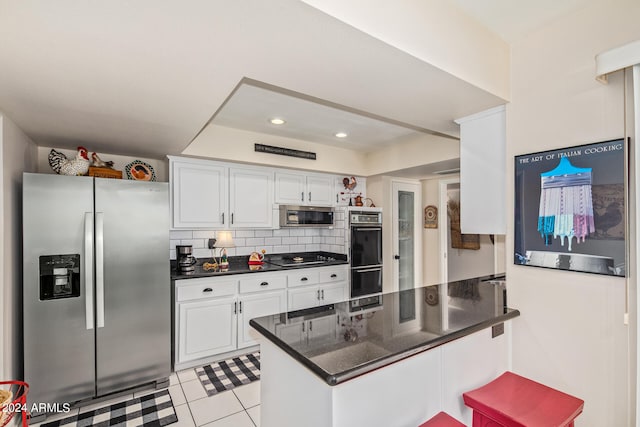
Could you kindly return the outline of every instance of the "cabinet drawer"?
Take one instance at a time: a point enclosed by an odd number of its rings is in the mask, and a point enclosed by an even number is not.
[[[237,280],[233,279],[225,280],[214,280],[207,278],[203,279],[192,279],[177,281],[176,284],[176,297],[177,301],[185,301],[219,297],[224,296],[235,295],[237,291]]]
[[[288,273],[288,286],[290,287],[310,285],[319,283],[319,274],[318,270],[314,269],[313,270],[307,269],[302,269],[295,272]]]
[[[347,269],[344,265],[336,268],[325,268],[319,272],[319,279],[320,283],[338,282],[347,280]]]
[[[283,275],[274,275],[259,273],[253,273],[249,277],[240,279],[240,293],[246,293],[280,289],[286,288],[287,276]]]

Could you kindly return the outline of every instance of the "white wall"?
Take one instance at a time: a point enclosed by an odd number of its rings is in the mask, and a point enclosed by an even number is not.
[[[2,347],[3,359],[0,365],[0,379],[20,379],[22,374],[21,332],[22,328],[22,258],[21,254],[22,238],[22,172],[36,170],[36,148],[34,143],[5,115],[0,112],[0,142],[2,167],[0,191],[2,192],[0,199],[3,215],[2,232],[2,283],[0,287],[3,300],[2,311],[2,332],[3,336]]]
[[[624,302],[624,279],[614,277],[513,265],[512,257],[514,234],[513,211],[514,173],[512,160],[514,155],[618,138],[624,136],[623,87],[621,77],[613,77],[608,86],[596,82],[594,57],[598,53],[640,38],[640,2],[628,0],[597,0],[590,6],[547,25],[512,47],[512,101],[507,108],[507,206],[509,219],[507,238],[507,269],[509,305],[520,310],[522,315],[513,321],[513,365],[516,372],[584,399],[585,411],[577,420],[576,426],[630,426],[627,417],[628,408],[629,352],[627,326],[623,325]]]

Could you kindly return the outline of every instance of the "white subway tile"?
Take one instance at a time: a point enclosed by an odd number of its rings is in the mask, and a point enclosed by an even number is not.
[[[248,246],[263,246],[265,243],[265,239],[263,238],[247,238],[245,242],[245,245]]]
[[[304,235],[307,236],[319,236],[320,234],[320,228],[308,228],[304,230]]]
[[[236,249],[234,248],[227,248],[227,255],[230,256],[236,256]],[[219,250],[216,250],[215,252],[215,256],[218,257],[219,255]]]
[[[234,245],[237,246],[246,246],[246,239],[244,238],[235,238],[234,241]]]
[[[285,245],[297,244],[298,238],[296,237],[283,237],[282,240],[282,244]]]
[[[170,260],[175,260],[176,258],[176,250],[169,250],[169,256]]]
[[[237,237],[243,237],[247,238],[254,237],[254,230],[236,230],[235,232]]]
[[[170,239],[177,240],[187,239],[191,239],[193,238],[193,234],[191,230],[170,230]]]
[[[180,245],[180,240],[176,240],[170,239],[172,240],[169,240],[170,245],[170,249],[174,249],[175,251],[175,246],[178,245]]]
[[[273,230],[273,236],[276,237],[289,237],[290,235],[290,230],[288,229],[275,229],[277,230]]]
[[[339,228],[344,229],[345,227],[345,221],[343,220],[338,220],[336,221],[335,222],[335,227],[333,228]]]
[[[298,237],[298,244],[310,244],[313,242],[313,238],[311,237]]]
[[[262,252],[260,251],[265,250],[265,253],[268,254],[273,253],[274,249],[273,250],[274,246],[266,245],[264,247],[260,248],[261,249],[257,252]]]
[[[199,248],[203,248],[205,247],[203,239],[192,239],[190,240],[181,240],[181,245],[191,245],[194,249]]]
[[[198,238],[203,239],[215,238],[217,233],[213,230],[193,230],[192,233],[193,233],[193,237],[194,239]]]
[[[273,237],[273,230],[255,230],[255,237]]]
[[[255,246],[246,246],[242,247],[237,247],[235,248],[237,257],[238,256],[244,256],[249,255],[256,250]]]
[[[290,245],[290,252],[301,252],[305,251],[305,245]]]
[[[207,259],[212,257],[212,251],[208,249],[204,249],[198,248],[200,249],[194,249],[193,252],[193,256],[194,256],[199,259]]]
[[[290,236],[304,236],[305,234],[305,230],[301,228],[295,228],[290,230]]]
[[[273,246],[273,253],[284,253],[291,252],[290,250],[290,246],[288,245],[275,245],[277,246]]]
[[[312,243],[316,244],[320,244],[324,242],[324,238],[320,236],[314,236],[312,239]]]
[[[305,251],[320,251],[320,245],[318,244],[309,244],[305,245]]]
[[[269,238],[265,238],[264,240],[264,244],[267,245],[281,245],[282,243],[282,238],[280,237],[271,237]]]

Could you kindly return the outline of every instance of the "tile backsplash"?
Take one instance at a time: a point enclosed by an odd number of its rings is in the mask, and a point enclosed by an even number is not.
[[[229,256],[249,255],[252,251],[266,250],[267,254],[296,252],[323,251],[344,254],[348,254],[347,237],[344,212],[336,211],[336,219],[334,228],[293,228],[271,229],[251,229],[231,230],[235,247],[226,249]],[[193,255],[197,258],[213,257],[213,250],[208,249],[208,239],[216,237],[216,230],[202,230],[170,230],[170,241],[169,256],[172,261],[176,259],[176,245],[193,245]],[[215,248],[215,256],[219,256],[219,249]]]

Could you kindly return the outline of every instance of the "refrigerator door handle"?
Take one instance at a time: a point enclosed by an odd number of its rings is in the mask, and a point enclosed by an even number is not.
[[[85,212],[84,225],[84,262],[85,284],[85,311],[86,329],[89,330],[93,329],[94,325],[93,298],[93,212]]]
[[[101,328],[104,327],[105,318],[104,317],[104,238],[104,213],[100,212],[96,212],[96,229],[95,233],[96,245],[96,263],[95,261],[96,269],[96,304],[97,328]]]

